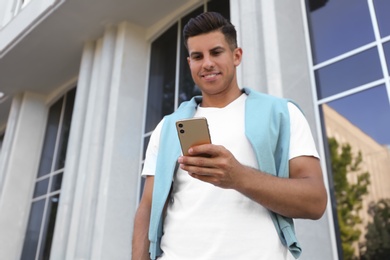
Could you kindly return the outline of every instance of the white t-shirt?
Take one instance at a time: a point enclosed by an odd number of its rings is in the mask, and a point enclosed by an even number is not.
[[[284,260],[292,258],[287,249],[281,243],[268,210],[235,190],[220,188],[193,178],[180,168],[176,173],[164,223],[164,233],[161,243],[161,247],[164,253],[159,260],[191,260],[208,259],[213,260],[224,259],[257,259],[263,259]],[[258,164],[252,148],[245,135],[245,101],[248,95],[244,94],[224,108],[208,108],[198,107],[195,117],[207,117],[212,143],[222,145],[230,151],[240,163],[258,169]],[[290,158],[305,155],[319,157],[307,122],[299,109],[295,105],[288,103],[291,125]],[[162,122],[161,121],[153,133],[149,143],[142,175],[154,175]]]

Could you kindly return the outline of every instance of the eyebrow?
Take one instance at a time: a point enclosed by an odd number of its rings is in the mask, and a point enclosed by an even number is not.
[[[211,49],[210,52],[222,50],[225,50],[225,48],[221,46],[217,46],[217,47]]]
[[[191,57],[195,55],[200,55],[201,53],[202,52],[198,52],[194,51],[195,52],[192,52],[188,55]]]
[[[220,51],[220,50],[224,51],[225,49],[225,48],[221,46],[217,46],[209,50],[209,52]],[[190,57],[194,55],[199,55],[203,53],[201,52],[193,51],[195,52],[191,52],[189,55]]]

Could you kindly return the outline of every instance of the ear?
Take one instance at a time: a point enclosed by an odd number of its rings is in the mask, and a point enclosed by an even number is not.
[[[243,52],[242,48],[238,47],[233,51],[233,61],[235,66],[236,66],[240,65],[242,58]]]
[[[190,57],[187,57],[187,61],[189,66],[190,66]]]

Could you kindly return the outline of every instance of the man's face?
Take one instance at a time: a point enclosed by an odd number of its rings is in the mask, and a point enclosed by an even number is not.
[[[224,36],[220,31],[215,31],[209,33],[203,34],[189,38],[187,43],[189,54],[188,61],[194,82],[198,85],[201,90],[203,95],[210,95],[219,94],[228,91],[233,87],[237,87],[236,74],[236,67],[241,63],[242,52],[241,48],[231,49]]]

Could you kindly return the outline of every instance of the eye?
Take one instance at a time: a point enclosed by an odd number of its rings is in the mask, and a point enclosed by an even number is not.
[[[191,55],[191,59],[196,60],[200,60],[202,57],[202,55],[198,54],[193,54],[195,55]]]
[[[221,47],[217,47],[210,50],[210,55],[215,57],[218,56],[222,55],[225,51],[225,49]]]

